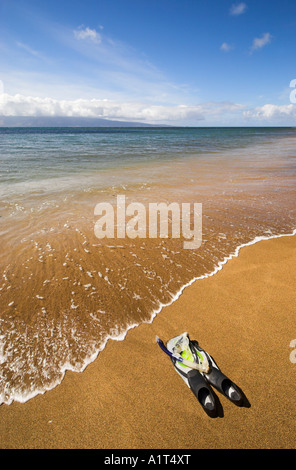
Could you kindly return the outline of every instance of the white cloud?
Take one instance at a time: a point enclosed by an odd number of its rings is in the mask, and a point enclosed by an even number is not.
[[[227,52],[231,50],[232,48],[233,50],[233,46],[232,46],[229,44],[225,42],[224,41],[220,47],[220,51],[221,50],[225,52]]]
[[[0,95],[4,93],[4,85],[2,80],[0,80]]]
[[[181,123],[201,121],[207,118],[216,119],[241,112],[244,107],[238,104],[227,102],[216,103],[212,102],[189,106],[190,105],[158,105],[133,101],[119,101],[103,99],[87,99],[65,100],[58,100],[50,98],[42,98],[29,96],[2,94],[0,97],[0,115],[5,116],[37,116],[101,118],[113,120],[121,120],[130,122],[137,121],[151,123]]]
[[[100,118],[118,120],[153,122],[182,120],[190,118],[203,119],[202,110],[200,106],[174,105],[176,106],[154,105],[137,102],[123,102],[100,99],[95,99],[57,100],[49,98],[40,98],[31,96],[2,94],[0,97],[0,115],[7,116],[51,116]]]
[[[230,14],[234,16],[237,16],[242,14],[246,11],[247,7],[246,3],[242,2],[241,3],[235,4],[232,5],[230,9]]]
[[[272,39],[272,36],[269,32],[265,33],[260,37],[258,38],[254,38],[251,48],[251,51],[255,50],[260,49],[270,43]]]
[[[75,37],[79,40],[84,40],[88,39],[95,43],[100,44],[101,42],[101,36],[95,29],[91,29],[88,27],[82,29],[82,27],[77,28],[79,29],[73,31]]]
[[[282,105],[267,104],[256,108],[252,110],[244,111],[243,115],[247,118],[253,118],[258,119],[262,121],[278,121],[288,119],[286,118],[296,119],[296,106],[292,104]]]
[[[97,118],[130,122],[140,122],[153,124],[190,125],[197,125],[198,122],[203,121],[204,125],[243,125],[271,124],[278,125],[296,125],[296,108],[295,104],[279,105],[269,104],[247,109],[245,105],[229,102],[206,102],[195,105],[170,105],[152,104],[139,101],[129,101],[102,99],[87,99],[59,100],[46,97],[42,98],[17,94],[12,95],[3,92],[0,96],[0,116],[76,117]]]

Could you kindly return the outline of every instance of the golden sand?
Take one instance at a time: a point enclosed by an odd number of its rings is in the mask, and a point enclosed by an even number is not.
[[[296,338],[295,317],[296,293],[296,236],[268,240],[241,249],[239,256],[231,260],[216,275],[196,282],[185,290],[178,300],[161,311],[152,324],[144,324],[128,332],[124,342],[109,341],[105,349],[93,363],[82,373],[67,372],[62,384],[54,389],[23,404],[16,403],[0,406],[0,448],[84,448],[117,449],[280,448],[295,448],[296,418],[295,394],[296,364],[290,361],[291,341]],[[164,341],[187,330],[192,339],[197,339],[202,347],[211,353],[222,370],[241,387],[250,403],[250,407],[238,408],[218,393],[222,410],[215,420],[206,415],[192,393],[174,370],[169,359],[154,342],[155,335],[160,336]]]

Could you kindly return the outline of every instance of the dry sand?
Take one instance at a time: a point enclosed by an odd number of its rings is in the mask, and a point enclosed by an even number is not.
[[[290,361],[290,342],[296,338],[296,236],[267,240],[242,249],[238,257],[231,260],[216,275],[196,282],[185,290],[178,300],[161,311],[152,324],[146,324],[129,331],[124,342],[109,341],[104,351],[83,373],[68,373],[60,386],[23,404],[1,405],[0,410],[0,448],[74,448],[133,449],[264,448],[295,448],[296,418],[295,394],[296,364]],[[241,387],[250,402],[251,407],[237,408],[220,394],[221,412],[219,417],[212,419],[205,414],[192,393],[174,370],[169,359],[154,342],[155,334],[164,340],[188,330],[192,339],[197,339],[201,345],[213,355],[221,369]]]

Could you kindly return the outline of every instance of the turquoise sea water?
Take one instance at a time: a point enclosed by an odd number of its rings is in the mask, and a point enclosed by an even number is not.
[[[219,158],[219,155],[238,149],[243,149],[260,144],[270,144],[278,139],[296,136],[296,128],[0,128],[0,191],[5,191],[6,185],[12,187],[16,183],[24,183],[32,181],[38,181],[41,188],[43,180],[73,176],[88,176],[92,174],[133,165],[165,161],[173,161],[177,159],[185,159],[189,157],[203,158],[210,153],[210,158]]]

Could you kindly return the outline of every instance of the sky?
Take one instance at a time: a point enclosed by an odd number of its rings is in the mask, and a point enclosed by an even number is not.
[[[296,2],[292,0],[247,0],[243,2],[227,0],[74,0],[0,0],[0,116],[63,116],[96,117],[114,120],[187,126],[296,126],[295,84],[296,72]]]

